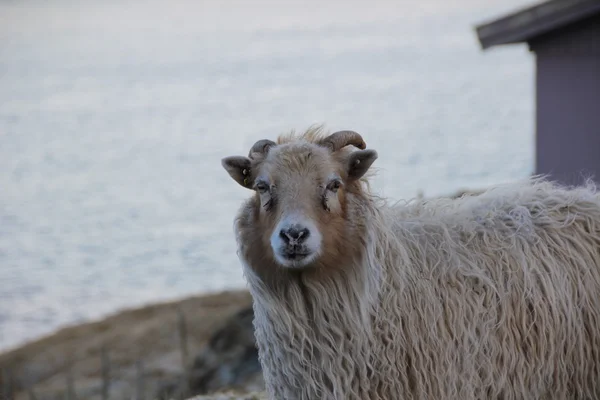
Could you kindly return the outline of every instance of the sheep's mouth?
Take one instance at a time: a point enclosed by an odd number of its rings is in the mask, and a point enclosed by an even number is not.
[[[316,256],[314,252],[308,249],[304,248],[299,249],[289,248],[281,248],[277,255],[278,262],[283,266],[289,268],[301,268],[305,267],[313,261]]]
[[[312,254],[313,253],[307,250],[292,250],[286,249],[280,252],[285,259],[292,261],[295,261],[304,259]]]

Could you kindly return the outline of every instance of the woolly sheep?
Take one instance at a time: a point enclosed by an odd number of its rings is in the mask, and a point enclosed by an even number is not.
[[[579,399],[600,399],[600,196],[593,185],[568,189],[540,178],[496,187],[477,195],[393,204],[370,193],[366,174],[378,153],[367,148],[360,134],[347,130],[326,136],[322,129],[311,129],[300,135],[283,135],[275,142],[266,139],[257,142],[248,155],[223,158],[222,165],[236,182],[256,193],[242,205],[235,223],[239,254],[253,299],[255,332],[268,395],[274,399]]]

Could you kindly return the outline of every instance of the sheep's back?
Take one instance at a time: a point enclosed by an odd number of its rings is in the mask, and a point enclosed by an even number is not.
[[[396,244],[397,254],[387,254],[387,274],[381,296],[383,312],[376,322],[381,337],[388,338],[393,329],[402,333],[394,343],[385,338],[382,350],[397,354],[394,367],[403,369],[402,380],[418,397],[443,398],[600,398],[600,197],[593,188],[564,189],[546,182],[534,182],[529,184],[509,185],[478,195],[455,200],[441,199],[396,209],[392,227]],[[391,366],[382,361],[382,370]]]

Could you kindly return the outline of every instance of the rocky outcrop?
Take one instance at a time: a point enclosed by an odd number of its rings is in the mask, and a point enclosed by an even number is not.
[[[253,330],[253,311],[251,305],[239,311],[231,317],[218,329],[214,332],[206,343],[197,354],[189,371],[186,396],[213,393],[226,390],[237,390],[245,393],[264,390],[264,383]],[[158,398],[167,398],[173,396],[182,391],[181,387],[176,381],[171,385],[165,385],[157,395]]]
[[[228,383],[239,386],[245,392],[260,387],[262,378],[256,371],[256,352],[252,350],[251,299],[249,292],[242,290],[202,295],[171,302],[149,305],[116,313],[101,320],[65,328],[55,333],[0,355],[0,399],[5,391],[13,393],[15,400],[29,399],[27,389],[33,390],[38,400],[64,399],[68,380],[72,380],[74,392],[78,400],[100,400],[103,384],[103,360],[107,358],[109,366],[109,395],[111,399],[133,398],[141,388],[147,399],[161,399],[154,394],[174,392],[181,386],[182,376],[181,342],[178,329],[180,312],[185,318],[188,354],[191,359],[190,386],[199,391],[190,393],[187,397],[225,388]],[[5,377],[10,377],[8,386]],[[4,369],[9,375],[1,374]],[[238,340],[243,343],[236,347]]]
[[[253,327],[253,309],[249,307],[235,314],[223,327],[214,333],[207,344],[196,357],[191,370],[190,383],[190,390],[197,393],[211,393],[223,388],[241,388],[249,390],[262,390],[264,386],[261,367],[259,362]]]

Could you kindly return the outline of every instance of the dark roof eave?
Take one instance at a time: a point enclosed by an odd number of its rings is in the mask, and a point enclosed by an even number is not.
[[[535,37],[577,21],[593,14],[600,12],[600,0],[551,0],[528,8],[490,22],[478,25],[475,28],[482,50],[498,45],[526,42]]]

